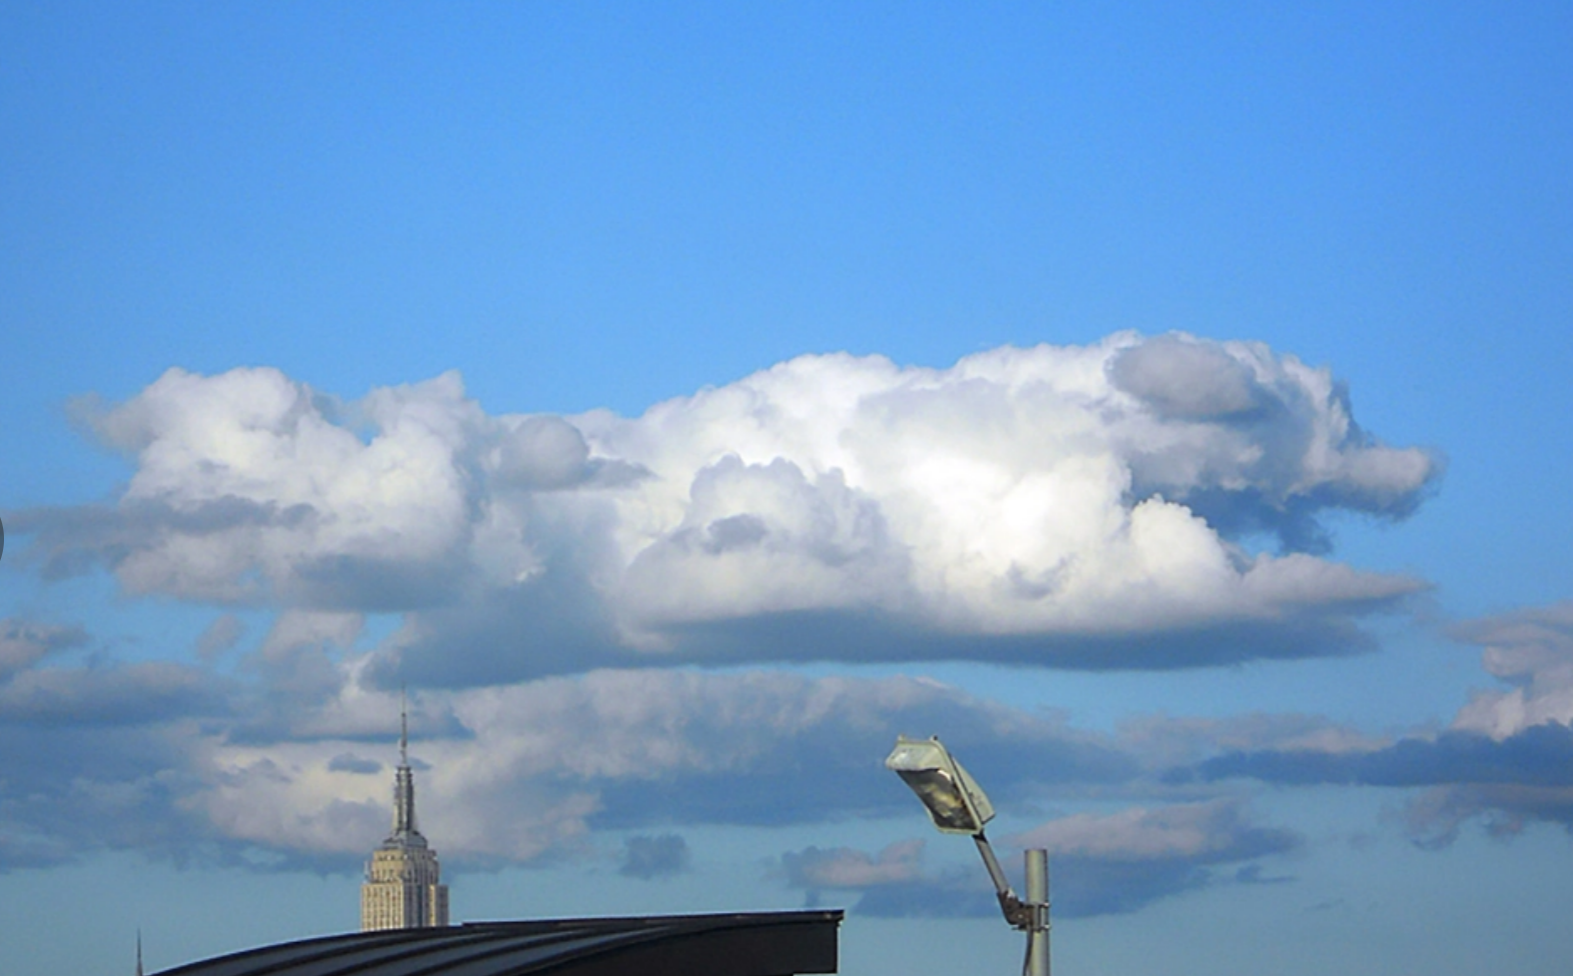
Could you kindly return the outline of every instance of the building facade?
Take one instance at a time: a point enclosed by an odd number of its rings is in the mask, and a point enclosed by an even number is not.
[[[448,888],[440,882],[440,868],[437,856],[417,827],[413,775],[408,759],[407,713],[401,712],[400,763],[396,771],[392,831],[370,858],[361,892],[361,930],[367,931],[445,926],[449,924]]]

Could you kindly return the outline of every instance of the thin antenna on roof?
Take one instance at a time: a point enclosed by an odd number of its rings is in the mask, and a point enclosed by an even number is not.
[[[408,766],[407,751],[408,738],[407,731],[407,697],[405,689],[401,684],[401,729],[400,746],[401,766]]]
[[[142,939],[140,929],[138,927],[136,938],[136,976],[144,976],[143,960],[142,953]]]

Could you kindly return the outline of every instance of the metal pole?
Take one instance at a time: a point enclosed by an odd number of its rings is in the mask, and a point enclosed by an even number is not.
[[[1014,893],[1010,888],[1005,874],[983,832],[979,831],[973,838],[997,892],[1002,900],[1008,897],[1014,899]]]
[[[1031,915],[1032,922],[1028,930],[1028,946],[1025,968],[1025,976],[1050,976],[1050,961],[1049,876],[1047,850],[1035,849],[1025,851],[1026,899]]]

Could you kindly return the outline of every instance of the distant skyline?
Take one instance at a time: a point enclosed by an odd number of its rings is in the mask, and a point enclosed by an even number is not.
[[[882,760],[897,735],[941,735],[995,799],[994,838],[1014,873],[1025,845],[1051,850],[1056,968],[1075,973],[1559,973],[1573,888],[1573,436],[1567,378],[1573,371],[1573,13],[1560,5],[1323,5],[1314,10],[861,5],[238,5],[0,7],[0,320],[9,369],[0,401],[0,971],[22,975],[131,971],[139,928],[149,972],[252,945],[356,928],[363,858],[387,833],[404,685],[424,833],[442,856],[453,920],[846,906],[841,972],[857,976],[1019,969],[1020,939],[1003,924],[970,843],[938,835]]]

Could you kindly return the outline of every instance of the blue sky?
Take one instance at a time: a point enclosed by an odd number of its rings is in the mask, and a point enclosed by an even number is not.
[[[1573,693],[1569,374],[1573,369],[1573,16],[1561,5],[1127,6],[343,5],[0,6],[0,317],[7,357],[0,422],[0,970],[24,974],[127,969],[139,926],[154,970],[257,943],[354,928],[360,863],[386,830],[400,682],[409,684],[423,828],[443,858],[457,919],[844,905],[843,973],[881,974],[1017,966],[1019,941],[988,909],[987,881],[967,843],[937,835],[881,760],[897,733],[945,736],[996,799],[1000,847],[1048,846],[1055,866],[1055,964],[1080,973],[1552,972],[1568,951]]]

